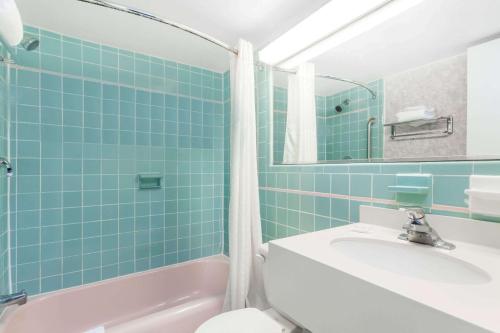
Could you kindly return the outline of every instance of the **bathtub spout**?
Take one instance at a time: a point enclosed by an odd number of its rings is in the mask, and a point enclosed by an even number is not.
[[[18,305],[22,305],[26,303],[28,295],[26,291],[22,289],[22,291],[15,293],[7,295],[1,295],[0,298],[0,306],[4,307],[16,304]]]

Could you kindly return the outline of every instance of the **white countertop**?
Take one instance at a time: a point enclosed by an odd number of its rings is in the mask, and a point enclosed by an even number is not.
[[[496,332],[500,332],[500,249],[448,239],[444,239],[450,241],[456,245],[456,249],[450,251],[400,240],[397,238],[401,231],[372,224],[358,223],[342,227],[281,239],[270,242],[270,254],[274,247],[279,247],[356,277],[377,286],[418,302],[442,312],[471,323],[482,328]],[[344,254],[336,252],[331,246],[331,242],[343,238],[357,238],[382,240],[399,243],[403,246],[419,247],[419,250],[443,254],[469,263],[486,272],[492,279],[488,282],[477,284],[459,284],[439,282],[403,275],[369,265],[352,259]]]

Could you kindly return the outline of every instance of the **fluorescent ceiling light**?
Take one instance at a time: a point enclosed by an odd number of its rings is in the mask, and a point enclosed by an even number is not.
[[[285,60],[345,26],[366,14],[394,0],[332,0],[264,48],[259,53],[259,59],[264,62],[273,65],[277,64]]]
[[[310,47],[300,52],[279,65],[280,67],[288,69],[297,67],[299,65],[310,60],[368,31],[411,8],[422,2],[424,0],[395,0],[373,13],[354,23]]]

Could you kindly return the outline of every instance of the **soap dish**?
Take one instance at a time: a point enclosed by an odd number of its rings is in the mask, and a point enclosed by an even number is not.
[[[160,189],[161,187],[161,183],[162,177],[158,174],[141,174],[137,175],[137,180],[138,188],[141,189]]]
[[[401,193],[412,194],[419,194],[423,195],[428,193],[430,189],[430,187],[426,186],[411,186],[399,185],[396,185],[392,186],[388,186],[387,188],[389,192]]]
[[[396,181],[394,185],[387,186],[387,190],[390,192],[401,194],[419,195],[423,196],[428,194],[431,191],[432,177],[430,174],[396,174]]]

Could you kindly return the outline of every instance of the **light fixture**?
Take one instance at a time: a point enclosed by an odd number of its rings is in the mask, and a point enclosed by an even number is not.
[[[332,0],[260,51],[259,56],[260,60],[271,65],[278,65],[283,68],[293,68],[365,32],[415,6],[423,1],[423,0]]]
[[[314,43],[331,34],[364,15],[369,12],[392,1],[390,0],[332,0],[323,6],[292,28],[265,47],[259,53],[260,60],[266,63],[273,65],[280,63],[295,54],[310,46]]]

